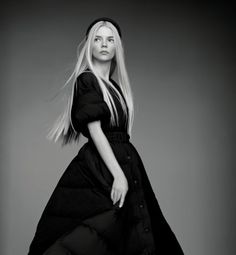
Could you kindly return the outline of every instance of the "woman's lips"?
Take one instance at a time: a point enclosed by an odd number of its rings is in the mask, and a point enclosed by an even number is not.
[[[104,51],[99,52],[102,54],[108,54],[110,52]]]

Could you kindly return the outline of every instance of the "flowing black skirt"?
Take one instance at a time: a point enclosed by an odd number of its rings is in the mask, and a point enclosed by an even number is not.
[[[113,205],[110,195],[113,181],[113,177],[100,156],[95,146],[91,140],[84,144],[75,157],[64,172],[54,190],[47,204],[39,221],[33,241],[31,243],[28,255],[114,255],[169,254],[181,255],[184,254],[182,249],[174,234],[162,213],[139,154],[133,145],[129,140],[129,134],[122,132],[111,132],[106,134],[115,155],[128,181],[129,188],[125,200],[123,207],[119,208],[119,201]]]

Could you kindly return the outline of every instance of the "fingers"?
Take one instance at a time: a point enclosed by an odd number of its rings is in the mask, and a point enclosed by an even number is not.
[[[124,201],[124,198],[125,196],[123,192],[121,195],[121,197],[119,205],[120,209],[123,205]]]
[[[112,189],[111,194],[111,198],[113,202],[113,205],[118,201],[120,200],[119,207],[122,207],[124,203],[125,197],[125,192],[120,192],[117,190],[113,188]]]
[[[119,199],[121,194],[120,193],[117,189],[112,188],[111,197],[112,201],[113,199],[113,204],[115,204]]]
[[[117,198],[115,197],[117,197],[116,192],[116,191],[113,187],[111,193],[111,198],[113,202],[114,205],[115,203]]]
[[[114,189],[112,187],[111,194],[111,198],[113,202],[114,205]]]

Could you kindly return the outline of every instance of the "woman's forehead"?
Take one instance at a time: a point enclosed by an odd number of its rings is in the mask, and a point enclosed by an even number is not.
[[[102,27],[101,25],[100,29],[99,27],[96,33],[96,36],[101,36],[105,35],[108,36],[112,36],[113,34],[112,28],[111,30],[109,27],[103,25]]]

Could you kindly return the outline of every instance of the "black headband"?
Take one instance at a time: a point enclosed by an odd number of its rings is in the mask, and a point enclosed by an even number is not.
[[[86,34],[86,39],[87,37],[89,32],[93,25],[100,21],[107,21],[113,24],[116,28],[121,39],[122,36],[121,31],[121,30],[119,26],[113,19],[105,17],[101,17],[103,18],[99,18],[95,20],[91,23],[87,29]]]

